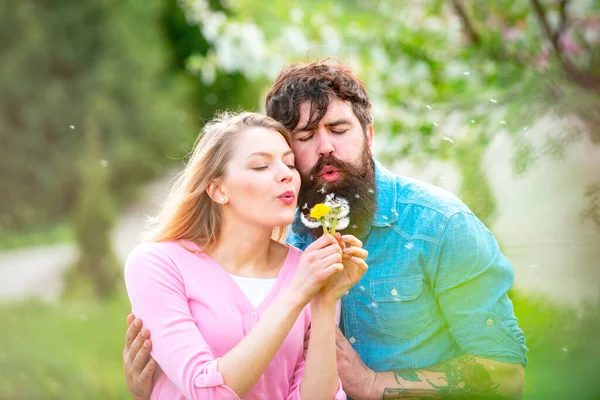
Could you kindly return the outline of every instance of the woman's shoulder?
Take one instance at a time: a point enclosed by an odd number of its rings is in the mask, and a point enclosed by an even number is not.
[[[134,247],[127,257],[126,266],[130,265],[154,263],[164,266],[174,266],[184,263],[185,258],[200,252],[198,246],[192,242],[181,240],[176,241],[154,242],[144,242],[139,244]]]

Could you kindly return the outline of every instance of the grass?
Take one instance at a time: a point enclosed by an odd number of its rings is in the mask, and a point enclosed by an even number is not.
[[[121,359],[125,329],[125,318],[130,309],[127,299],[122,296],[106,304],[73,301],[54,304],[32,302],[0,305],[0,399],[29,400],[44,399],[130,399],[124,384]],[[516,313],[527,338],[529,365],[526,371],[526,386],[524,400],[593,400],[600,399],[600,382],[598,378],[600,363],[600,307],[593,307],[577,310],[557,306],[545,300],[513,295]]]
[[[29,231],[17,232],[10,230],[0,228],[0,251],[11,250],[26,247],[46,245],[61,243],[74,242],[74,234],[72,228],[68,222],[62,222],[51,226]]]

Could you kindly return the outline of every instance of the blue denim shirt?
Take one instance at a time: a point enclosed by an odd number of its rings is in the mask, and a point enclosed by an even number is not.
[[[464,354],[470,354],[503,362],[527,364],[525,340],[507,294],[513,284],[514,274],[511,264],[501,252],[493,235],[465,204],[446,191],[424,183],[392,174],[375,161],[376,196],[377,206],[372,224],[359,237],[369,254],[367,260],[369,268],[361,280],[342,299],[342,324],[345,335],[367,366],[376,371],[385,371],[432,366]],[[304,250],[314,239],[296,218],[287,242]]]

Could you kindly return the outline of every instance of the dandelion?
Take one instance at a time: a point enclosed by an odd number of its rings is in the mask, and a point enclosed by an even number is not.
[[[329,233],[325,224],[325,217],[331,212],[331,207],[323,203],[319,203],[314,206],[310,211],[310,217],[320,222],[323,228],[324,235],[325,234]]]
[[[301,220],[305,226],[314,229],[320,225],[323,229],[324,234],[330,233],[335,235],[336,229],[342,230],[348,227],[349,223],[349,207],[348,203],[345,199],[341,198],[334,199],[334,194],[327,195],[326,202],[317,204],[310,209],[309,218],[302,213],[301,214]]]

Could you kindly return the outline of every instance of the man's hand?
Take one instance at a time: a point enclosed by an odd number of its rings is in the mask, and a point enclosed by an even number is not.
[[[132,396],[136,400],[149,400],[153,387],[153,373],[158,370],[156,361],[150,357],[151,345],[149,338],[150,334],[148,330],[142,327],[142,320],[136,319],[134,315],[130,314],[127,318],[128,327],[125,338],[125,347],[123,353],[123,358],[125,378],[126,384]]]
[[[338,373],[344,389],[348,396],[354,399],[359,400],[367,399],[375,384],[377,373],[366,366],[363,362],[360,357],[352,347],[339,328],[337,328],[336,335],[336,353]]]

